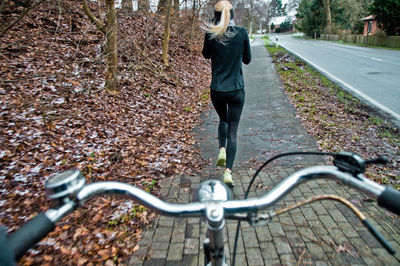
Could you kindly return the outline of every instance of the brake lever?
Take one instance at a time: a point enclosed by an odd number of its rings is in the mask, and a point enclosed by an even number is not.
[[[340,152],[334,156],[334,160],[333,162],[336,167],[341,171],[350,173],[354,176],[357,177],[358,173],[359,174],[365,173],[366,165],[375,164],[387,164],[389,160],[386,156],[380,156],[376,158],[367,160],[364,160],[360,155],[350,152]]]

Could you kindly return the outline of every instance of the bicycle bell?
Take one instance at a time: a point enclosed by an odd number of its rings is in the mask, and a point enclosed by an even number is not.
[[[209,181],[204,181],[200,186],[197,191],[198,192],[194,194],[194,200],[202,202],[220,200],[220,201],[224,201],[232,199],[232,193],[230,189],[222,182],[218,180],[207,180]]]
[[[45,183],[46,193],[49,198],[53,200],[56,199],[62,199],[70,196],[75,194],[80,191],[85,184],[86,180],[78,169],[72,169],[61,173],[55,176],[48,179]]]

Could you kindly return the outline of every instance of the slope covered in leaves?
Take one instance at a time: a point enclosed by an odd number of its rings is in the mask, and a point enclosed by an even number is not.
[[[74,166],[83,172],[89,182],[106,180],[127,182],[157,194],[157,181],[175,173],[195,174],[202,162],[196,149],[193,128],[199,121],[199,114],[208,104],[209,64],[201,56],[201,34],[196,35],[189,48],[187,44],[189,17],[184,14],[174,20],[170,44],[170,68],[164,67],[161,61],[163,29],[163,19],[152,14],[132,14],[121,12],[118,18],[119,94],[111,97],[102,89],[105,79],[104,38],[89,21],[82,10],[81,1],[47,1],[31,11],[4,36],[0,40],[0,196],[0,223],[7,226],[11,232],[39,212],[47,210],[51,203],[45,199],[44,182],[48,177]],[[141,229],[154,217],[150,211],[129,201],[107,196],[90,201],[82,208],[62,220],[54,232],[37,247],[21,259],[20,264],[76,265],[105,263],[110,264],[122,263],[130,256],[141,233]],[[3,8],[0,24],[7,25],[22,13],[24,8],[13,6],[11,1]]]

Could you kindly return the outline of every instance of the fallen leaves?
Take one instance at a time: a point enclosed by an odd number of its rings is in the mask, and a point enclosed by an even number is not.
[[[54,205],[46,200],[43,183],[50,176],[73,167],[80,169],[89,182],[102,181],[123,181],[157,194],[159,180],[176,173],[195,174],[203,162],[196,149],[193,129],[200,121],[199,114],[208,106],[208,98],[204,98],[209,82],[210,66],[200,53],[203,34],[195,34],[191,49],[186,49],[185,30],[186,17],[183,12],[179,22],[174,24],[171,32],[170,63],[173,67],[165,68],[161,62],[159,53],[163,30],[163,22],[149,14],[122,14],[119,18],[119,51],[120,59],[118,95],[110,96],[101,89],[104,83],[103,38],[88,21],[81,7],[81,1],[61,1],[46,3],[46,10],[36,9],[0,40],[0,48],[9,47],[0,51],[0,223],[14,230],[38,213]],[[127,260],[137,246],[143,227],[149,224],[154,217],[154,213],[137,205],[115,197],[104,197],[88,201],[85,205],[62,220],[53,232],[21,260],[20,264],[76,265],[117,264]],[[140,52],[131,44],[135,43],[139,44]],[[0,15],[0,22],[7,18]]]

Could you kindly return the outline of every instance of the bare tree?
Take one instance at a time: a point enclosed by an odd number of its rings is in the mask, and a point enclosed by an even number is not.
[[[165,26],[163,42],[163,48],[162,57],[163,61],[166,66],[169,66],[168,57],[169,44],[170,36],[171,15],[171,12],[172,0],[168,0],[167,5],[165,21]]]
[[[332,32],[332,22],[331,9],[331,5],[330,0],[324,0],[325,7],[326,11],[326,26],[327,24],[326,28],[326,32],[327,34],[331,34]]]
[[[159,0],[157,9],[157,13],[161,14],[165,14],[165,13],[167,9],[168,3],[169,0]]]
[[[121,9],[125,9],[130,10],[128,11],[132,13],[133,11],[133,4],[132,0],[122,0],[121,5]]]
[[[105,0],[106,6],[106,18],[104,22],[103,22],[96,18],[90,10],[87,4],[86,0],[83,0],[83,5],[85,13],[87,14],[89,18],[96,26],[106,37],[106,55],[107,61],[106,82],[105,87],[108,92],[114,96],[117,92],[117,68],[118,64],[117,45],[117,30],[118,28],[116,18],[116,12],[114,0]]]

